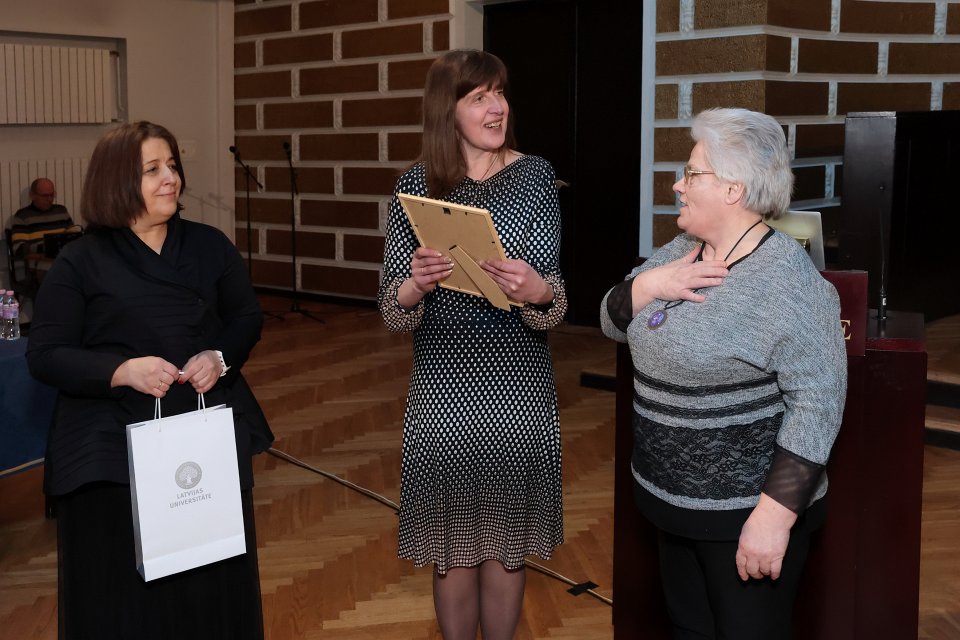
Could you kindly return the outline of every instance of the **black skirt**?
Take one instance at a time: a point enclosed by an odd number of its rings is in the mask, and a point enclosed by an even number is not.
[[[56,499],[58,539],[59,594],[59,639],[66,640],[96,639],[101,640],[166,640],[183,637],[202,638],[206,640],[263,640],[263,629],[252,494],[250,490],[241,492],[246,535],[247,553],[239,556],[146,583],[136,570],[134,537],[129,486],[110,483],[91,483]]]

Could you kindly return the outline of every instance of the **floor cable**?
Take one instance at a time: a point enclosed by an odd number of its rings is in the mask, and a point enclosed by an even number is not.
[[[271,447],[266,452],[293,465],[320,475],[376,501],[392,509],[395,513],[399,514],[399,505],[384,496],[372,491],[329,472],[313,466],[281,450]],[[612,607],[613,600],[598,593],[594,589],[597,585],[591,581],[587,581],[579,583],[536,562],[525,558],[525,565],[533,570],[572,586],[567,591],[576,596],[585,593]]]

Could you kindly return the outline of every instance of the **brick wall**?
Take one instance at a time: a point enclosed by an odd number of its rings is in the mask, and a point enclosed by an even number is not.
[[[290,143],[301,195],[295,201],[298,290],[347,297],[375,297],[381,267],[386,209],[398,174],[419,153],[422,89],[427,68],[437,54],[450,48],[450,0],[235,0],[235,122],[237,147],[265,187],[262,193],[251,192],[251,228],[254,283],[259,286],[291,289],[290,183],[283,143]],[[241,170],[236,171],[236,242],[245,256],[247,247],[245,183]]]
[[[652,244],[659,247],[675,235],[675,200],[671,188],[693,145],[687,133],[691,115],[711,106],[740,106],[772,114],[783,124],[793,153],[796,182],[794,208],[822,211],[827,244],[835,243],[842,206],[840,202],[845,113],[859,111],[960,109],[960,5],[946,2],[896,2],[873,0],[766,0],[656,0],[655,66],[653,123],[653,165],[644,168],[652,174],[653,188],[644,201],[652,227]]]

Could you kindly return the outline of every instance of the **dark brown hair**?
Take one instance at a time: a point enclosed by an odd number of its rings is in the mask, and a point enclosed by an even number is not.
[[[89,163],[81,195],[80,213],[89,227],[127,228],[144,212],[145,204],[141,190],[143,169],[142,164],[142,146],[145,141],[152,138],[162,139],[169,145],[181,181],[180,188],[181,194],[186,184],[176,139],[165,127],[145,121],[137,121],[123,124],[105,134],[96,145]]]
[[[493,54],[477,50],[462,49],[449,51],[434,61],[427,74],[423,105],[423,133],[421,154],[419,160],[425,164],[428,195],[435,198],[444,196],[456,187],[466,174],[466,164],[462,154],[456,128],[456,109],[458,101],[476,88],[508,90],[506,67],[502,61]],[[511,110],[508,116],[504,145],[502,149],[515,149],[514,118]]]

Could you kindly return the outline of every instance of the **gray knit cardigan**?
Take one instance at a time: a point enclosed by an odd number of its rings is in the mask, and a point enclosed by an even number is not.
[[[707,298],[703,303],[686,302],[667,310],[667,320],[655,330],[648,327],[649,315],[664,308],[665,301],[655,300],[631,318],[630,285],[637,274],[687,255],[700,242],[684,233],[665,246],[606,295],[601,306],[601,325],[606,336],[629,344],[634,367],[634,449],[632,465],[639,505],[658,526],[681,535],[699,531],[708,539],[734,536],[763,491],[798,514],[827,493],[825,466],[841,423],[847,380],[847,364],[836,289],[822,278],[797,242],[779,232],[770,232],[753,253],[733,264],[723,284],[699,291]]]

